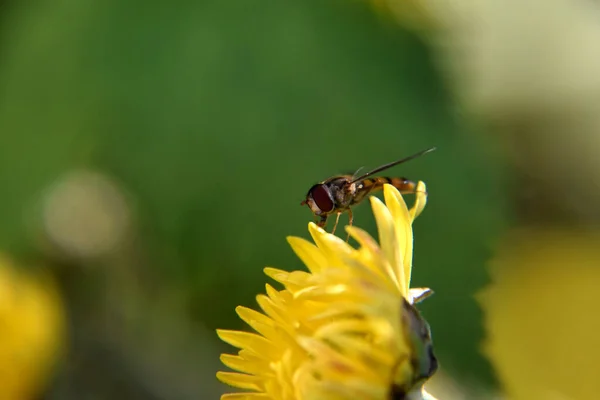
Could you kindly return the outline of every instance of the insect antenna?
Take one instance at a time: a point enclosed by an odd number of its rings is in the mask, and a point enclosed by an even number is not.
[[[365,167],[363,166],[362,166],[356,170],[352,175],[352,176],[354,180],[354,177],[358,175],[358,173]]]
[[[433,147],[426,149],[412,155],[396,161],[385,164],[358,177],[353,179],[350,183],[355,183],[364,179],[371,175],[382,171],[392,167],[411,160],[426,154],[435,150],[436,150],[436,147]]]

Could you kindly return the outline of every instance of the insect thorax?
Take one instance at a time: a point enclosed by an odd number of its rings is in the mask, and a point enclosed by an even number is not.
[[[356,191],[356,184],[351,184],[350,178],[345,176],[342,176],[331,179],[327,183],[330,191],[336,204],[336,207],[340,209],[344,209],[348,208],[351,204]]]

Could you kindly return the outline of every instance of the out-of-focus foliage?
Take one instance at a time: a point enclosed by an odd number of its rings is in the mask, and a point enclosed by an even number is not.
[[[482,1],[456,0],[378,0],[379,3],[390,4],[407,11],[396,15],[396,21],[404,26],[413,26],[407,18],[413,15],[422,15],[421,20],[436,21],[435,29],[419,30],[421,37],[429,43],[443,74],[466,115],[477,118],[486,129],[481,130],[498,140],[510,163],[515,167],[518,186],[513,189],[515,201],[529,220],[563,222],[599,227],[600,213],[596,206],[600,201],[600,186],[589,183],[600,181],[600,167],[598,160],[600,117],[598,97],[600,93],[600,48],[596,45],[600,39],[600,4],[591,1],[535,0]],[[535,12],[535,22],[530,17],[530,12]],[[431,24],[420,24],[421,29]]]
[[[0,204],[0,244],[21,257],[47,257],[61,274],[70,304],[73,334],[72,355],[58,393],[67,393],[69,385],[107,391],[112,382],[135,381],[152,393],[169,393],[168,398],[196,398],[212,393],[218,351],[207,329],[240,327],[233,310],[237,304],[254,305],[253,295],[263,288],[262,266],[269,265],[289,269],[301,267],[283,240],[287,234],[304,235],[311,213],[298,205],[310,185],[333,174],[373,167],[435,144],[439,151],[388,172],[426,181],[430,195],[428,209],[415,230],[415,285],[431,286],[442,301],[422,307],[434,333],[435,346],[444,366],[455,374],[487,379],[486,364],[476,348],[481,335],[480,312],[471,295],[486,282],[485,262],[489,246],[507,220],[501,167],[486,147],[460,132],[471,130],[460,122],[423,42],[404,31],[382,25],[367,4],[343,1],[276,2],[260,8],[253,2],[198,1],[178,3],[106,0],[101,2],[54,2],[14,3],[2,17],[0,36],[3,55],[0,70],[0,185],[5,193]],[[51,239],[44,214],[53,190],[74,170],[94,170],[116,186],[132,214],[131,226],[111,252],[82,254]],[[364,206],[355,212],[355,223],[375,234],[375,224]],[[78,219],[77,232],[97,229],[97,219]],[[103,194],[89,204],[102,204]],[[101,206],[94,212],[110,212]]]
[[[43,272],[30,270],[19,270],[6,256],[0,255],[0,376],[2,380],[0,387],[0,399],[29,399],[40,394],[47,384],[64,345],[65,319],[62,299],[52,278]]]

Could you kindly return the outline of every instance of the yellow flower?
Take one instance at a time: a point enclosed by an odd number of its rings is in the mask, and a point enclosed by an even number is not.
[[[216,331],[222,340],[240,349],[237,355],[222,355],[221,360],[225,365],[240,372],[218,372],[217,377],[223,382],[250,392],[223,395],[222,399],[324,400],[349,399],[387,399],[422,398],[422,384],[438,367],[432,352],[429,328],[412,305],[431,294],[430,289],[409,289],[411,275],[413,238],[412,223],[426,205],[426,184],[419,182],[415,205],[409,210],[399,192],[391,184],[384,187],[385,204],[376,197],[370,198],[379,233],[379,244],[366,232],[356,227],[345,227],[360,246],[355,249],[339,238],[310,223],[309,230],[315,244],[298,237],[288,237],[288,243],[310,271],[288,272],[272,268],[264,269],[267,275],[285,287],[278,291],[267,283],[266,294],[257,296],[257,301],[265,314],[240,306],[235,310],[257,333],[222,330]]]
[[[597,366],[600,353],[598,306],[600,302],[600,292],[598,288],[600,280],[600,232],[577,230],[566,228],[527,227],[510,231],[499,247],[491,265],[492,281],[478,297],[484,312],[484,325],[487,331],[484,350],[495,369],[507,397],[513,400],[539,399],[558,400],[578,400],[598,398],[600,391]]]
[[[0,399],[19,400],[37,397],[52,373],[63,345],[65,330],[65,319],[63,305],[53,281],[47,277],[31,272],[20,271],[8,260],[0,255],[0,339]]]

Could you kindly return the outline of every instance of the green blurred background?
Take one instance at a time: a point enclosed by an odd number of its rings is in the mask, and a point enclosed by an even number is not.
[[[492,245],[510,220],[503,172],[506,167],[495,157],[494,144],[476,135],[478,128],[462,117],[437,70],[428,47],[418,37],[382,19],[365,3],[337,0],[311,0],[257,4],[250,1],[190,1],[177,3],[105,0],[101,2],[67,1],[2,2],[0,82],[0,246],[23,265],[46,265],[58,278],[68,311],[68,350],[42,399],[185,399],[214,398],[227,389],[215,380],[220,352],[231,350],[216,339],[215,328],[243,328],[233,309],[239,304],[255,307],[254,295],[264,291],[263,266],[291,269],[304,268],[286,243],[286,235],[308,236],[309,209],[299,205],[311,184],[338,173],[374,167],[433,145],[439,150],[388,172],[426,182],[430,195],[427,209],[415,225],[414,285],[434,288],[436,295],[421,306],[432,327],[438,355],[445,371],[461,382],[494,385],[490,368],[478,350],[482,335],[481,312],[472,296],[488,281],[484,266]],[[51,202],[48,197],[70,185],[97,188],[97,197]],[[355,212],[355,224],[377,234],[368,204],[361,205]],[[97,222],[127,220],[126,226],[108,224],[105,237],[94,237]],[[52,224],[53,213],[62,216]]]

